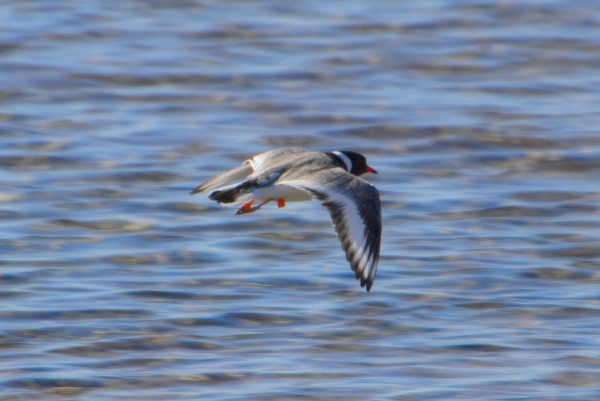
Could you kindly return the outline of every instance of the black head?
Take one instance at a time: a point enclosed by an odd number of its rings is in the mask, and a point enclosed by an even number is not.
[[[372,173],[377,174],[377,171],[367,165],[366,158],[362,155],[358,153],[350,151],[336,151],[332,153],[340,159],[341,159],[345,166],[347,171],[354,175],[359,176],[366,173]]]

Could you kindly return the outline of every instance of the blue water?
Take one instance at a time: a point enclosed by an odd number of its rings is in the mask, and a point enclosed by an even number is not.
[[[592,400],[600,391],[600,81],[600,20],[596,1],[302,2],[233,1],[217,2],[80,2],[8,1],[0,4],[0,298],[0,400],[199,400],[555,400]],[[378,275],[370,294],[361,289],[343,255],[326,211],[315,202],[270,206],[244,216],[187,191],[216,173],[236,166],[250,156],[285,145],[315,150],[351,149],[363,153],[379,174],[366,177],[381,191],[385,229]]]

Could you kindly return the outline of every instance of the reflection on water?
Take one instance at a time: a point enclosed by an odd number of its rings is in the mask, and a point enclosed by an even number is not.
[[[222,2],[58,4],[7,2],[0,5],[1,16],[0,207],[0,300],[0,399],[151,399],[280,400],[285,399],[406,400],[593,399],[600,383],[598,331],[600,266],[600,150],[597,72],[600,33],[590,3],[559,1],[545,3],[457,1],[450,4],[373,2],[347,4],[308,2],[293,4]],[[316,202],[269,208],[248,216],[234,216],[235,210],[186,193],[196,184],[252,155],[281,146],[299,146],[314,150],[353,149],[365,154],[380,174],[368,177],[381,191],[385,226],[380,267],[371,294],[360,289],[348,267],[326,212]]]

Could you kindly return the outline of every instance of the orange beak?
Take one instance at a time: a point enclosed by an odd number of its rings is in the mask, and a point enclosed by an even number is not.
[[[378,172],[371,167],[369,166],[367,166],[366,172],[369,173],[378,174]]]

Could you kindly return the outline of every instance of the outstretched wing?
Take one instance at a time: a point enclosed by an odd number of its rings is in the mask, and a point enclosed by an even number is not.
[[[235,183],[252,175],[254,171],[251,164],[250,160],[246,160],[242,165],[233,169],[224,172],[214,177],[199,185],[190,191],[190,196],[200,192],[220,188]]]
[[[307,153],[304,149],[296,147],[290,147],[286,148],[282,148],[271,150],[255,156],[249,160],[255,172],[260,173],[272,167],[288,160],[295,154],[302,153]]]
[[[329,210],[336,233],[356,278],[361,280],[361,287],[365,286],[368,292],[374,282],[378,264],[381,241],[382,224],[381,213],[381,204],[378,190],[371,183],[337,168],[324,170],[316,173],[307,179],[281,182],[288,185],[303,189],[309,192]]]
[[[190,195],[205,191],[222,188],[239,182],[255,174],[260,173],[271,165],[276,164],[288,158],[291,154],[305,152],[302,148],[282,148],[266,152],[255,156],[247,160],[240,166],[222,173],[214,177],[199,185],[190,191]]]

